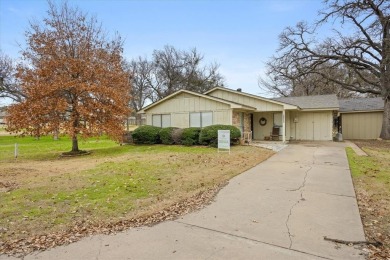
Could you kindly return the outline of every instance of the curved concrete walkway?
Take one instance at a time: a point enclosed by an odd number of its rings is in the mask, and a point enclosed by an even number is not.
[[[100,235],[91,237],[70,245],[56,248],[45,252],[29,255],[23,259],[178,259],[364,259],[361,251],[353,247],[335,244],[324,240],[323,236],[352,241],[365,240],[343,143],[320,143],[292,144],[266,161],[231,180],[227,186],[221,190],[213,203],[200,211],[185,216],[175,221],[164,222],[153,227],[136,228],[113,236]]]

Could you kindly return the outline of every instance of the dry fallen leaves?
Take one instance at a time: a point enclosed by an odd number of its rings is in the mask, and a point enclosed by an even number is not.
[[[23,256],[35,251],[41,251],[58,246],[72,243],[77,241],[84,237],[97,234],[110,234],[123,231],[129,228],[144,226],[151,226],[163,221],[175,219],[190,212],[197,210],[201,208],[212,200],[218,192],[226,183],[214,186],[213,187],[199,192],[191,197],[180,201],[169,206],[164,209],[152,214],[142,216],[138,218],[125,219],[112,223],[98,223],[91,221],[82,221],[74,224],[74,226],[61,232],[33,236],[23,239],[7,241],[0,241],[0,254],[4,254],[16,256]]]

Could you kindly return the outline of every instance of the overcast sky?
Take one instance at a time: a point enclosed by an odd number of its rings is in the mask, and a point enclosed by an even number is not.
[[[204,55],[207,62],[217,62],[220,66],[220,72],[225,78],[227,87],[234,89],[241,88],[245,92],[266,96],[258,87],[258,77],[264,73],[264,64],[269,57],[273,55],[278,47],[278,36],[285,27],[294,25],[298,22],[304,20],[311,22],[317,17],[317,13],[322,7],[322,0],[259,0],[247,1],[243,0],[229,1],[223,0],[205,1],[154,1],[118,0],[114,1],[104,0],[68,0],[72,6],[77,6],[83,11],[96,16],[108,33],[118,32],[125,40],[124,50],[125,58],[129,60],[138,56],[150,57],[154,49],[162,49],[164,45],[172,45],[180,49],[185,50],[195,47]],[[20,45],[25,45],[24,31],[28,28],[29,21],[34,19],[41,20],[45,17],[48,6],[46,0],[0,0],[0,49],[6,54],[14,58],[19,58]]]

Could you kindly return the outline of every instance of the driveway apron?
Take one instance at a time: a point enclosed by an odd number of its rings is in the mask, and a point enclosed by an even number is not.
[[[362,251],[352,246],[340,245],[324,240],[324,236],[331,238],[352,241],[360,241],[365,239],[344,147],[340,143],[323,142],[319,143],[292,144],[261,164],[232,179],[226,187],[221,190],[213,202],[201,210],[187,215],[174,221],[165,222],[152,227],[136,228],[114,235],[100,235],[89,237],[71,245],[59,247],[44,252],[31,254],[23,259],[31,259],[364,259]],[[234,153],[228,155],[234,161]]]

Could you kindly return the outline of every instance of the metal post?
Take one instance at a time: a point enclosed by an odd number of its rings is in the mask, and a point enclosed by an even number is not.
[[[14,154],[15,156],[15,160],[18,156],[18,145],[19,144],[15,143],[15,150]]]
[[[285,110],[283,107],[282,114],[282,139],[284,144],[286,141],[286,131],[285,127],[286,129],[285,116]]]

